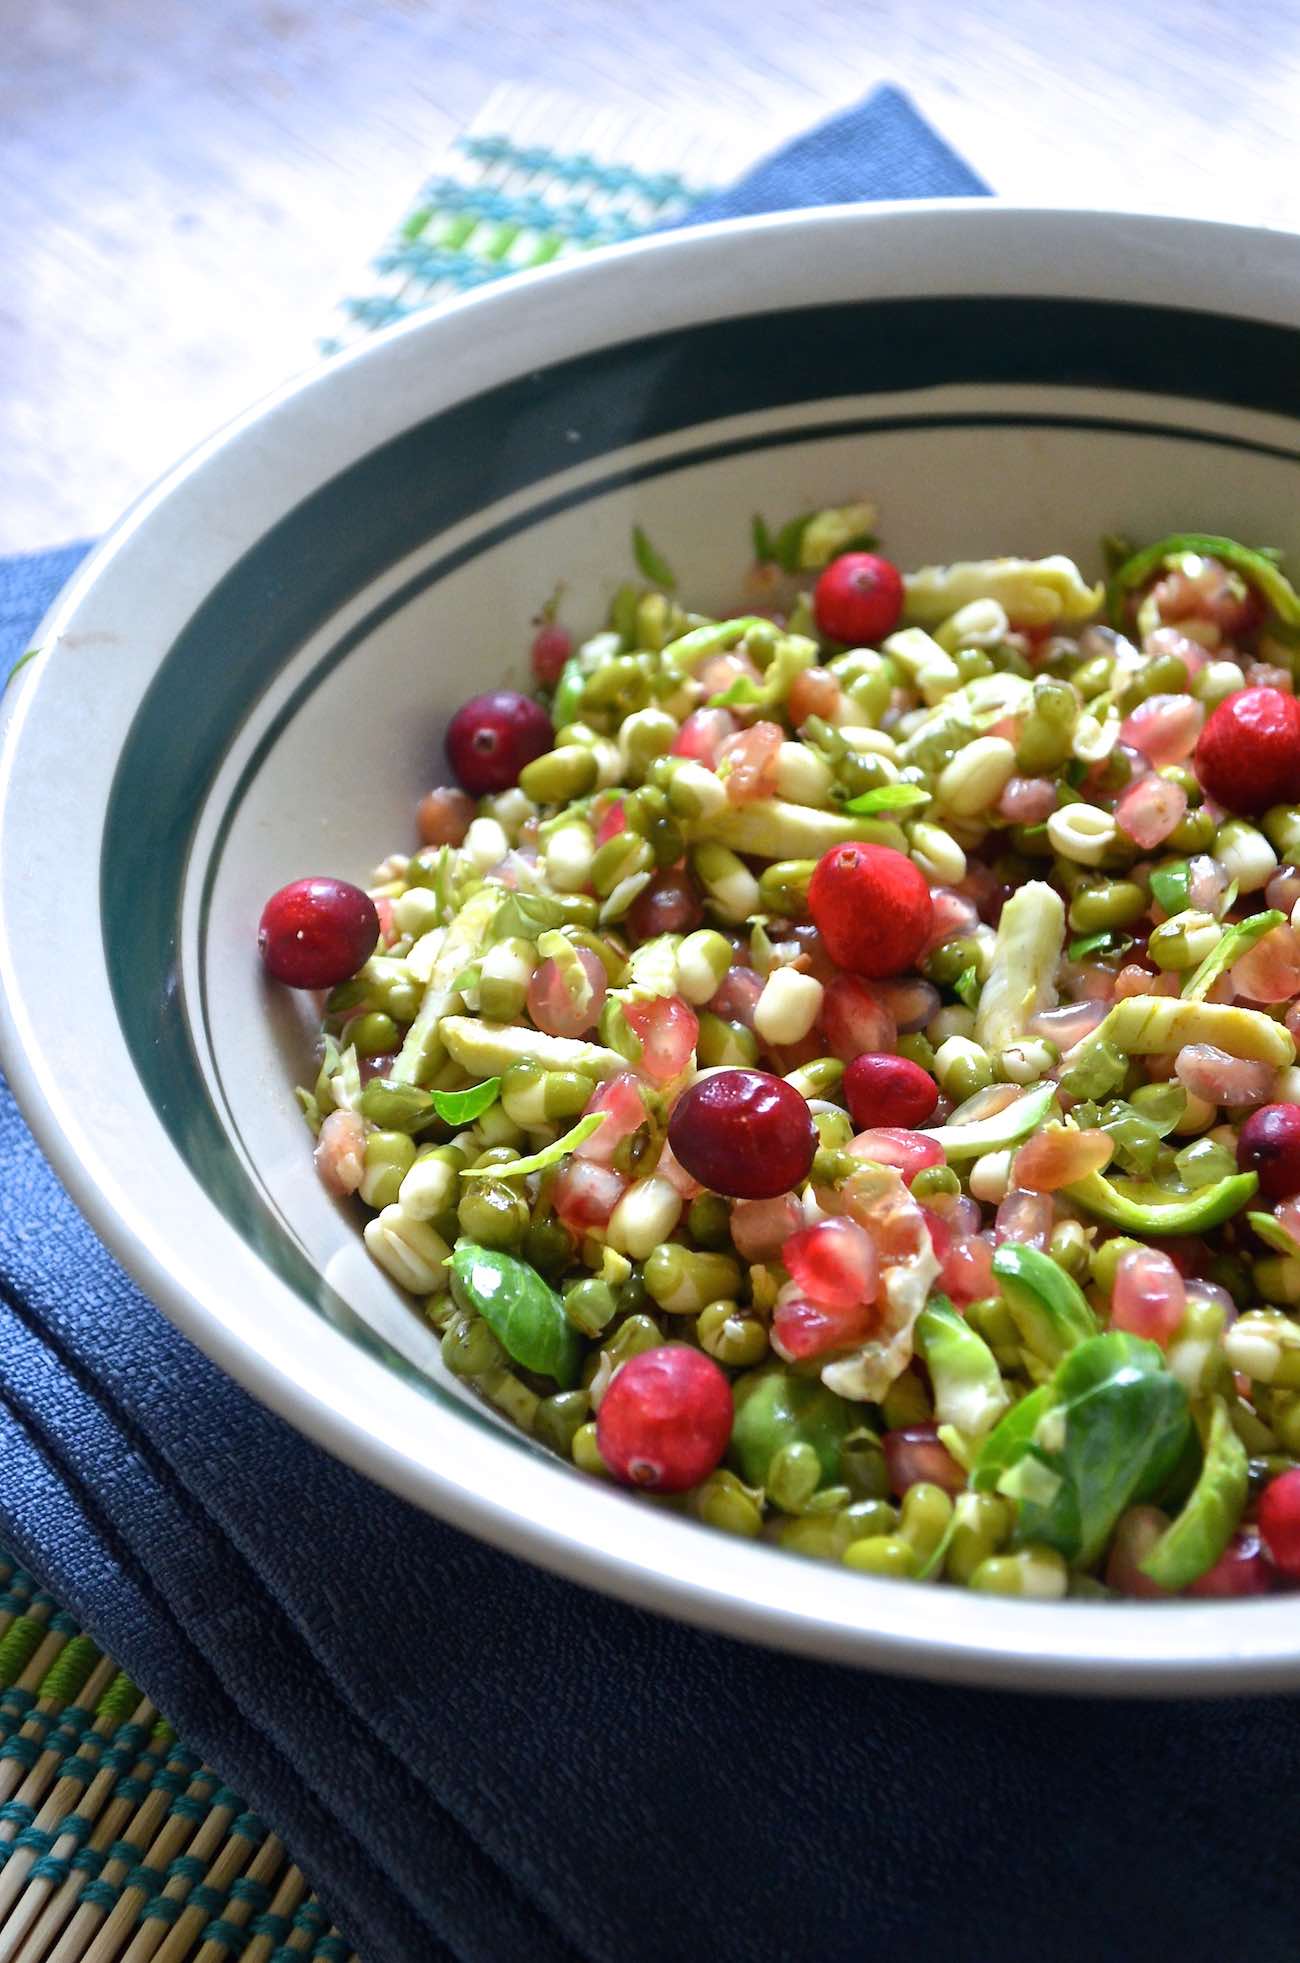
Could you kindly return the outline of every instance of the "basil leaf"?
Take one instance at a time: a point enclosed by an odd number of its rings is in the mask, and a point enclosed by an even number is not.
[[[772,542],[772,555],[785,572],[792,574],[800,569],[800,550],[804,532],[817,513],[810,511],[793,518],[780,527]]]
[[[1150,877],[1151,891],[1165,913],[1171,916],[1186,909],[1189,904],[1189,866],[1186,860],[1172,862],[1154,870]]]
[[[931,794],[918,785],[896,783],[883,785],[860,794],[847,802],[842,809],[853,815],[869,814],[881,811],[903,811],[923,807],[931,801]]]
[[[751,520],[751,534],[754,556],[759,563],[771,562],[775,555],[773,539],[762,516],[756,513]]]
[[[1109,930],[1103,930],[1070,942],[1067,951],[1067,958],[1072,962],[1078,962],[1095,953],[1120,954],[1133,945],[1132,938]]]
[[[1064,1357],[1052,1377],[1050,1403],[1027,1450],[1058,1483],[1049,1498],[1045,1481],[1042,1498],[1034,1497],[1027,1481],[1020,1496],[1016,1538],[1020,1543],[1041,1542],[1056,1548],[1067,1559],[1086,1568],[1099,1556],[1119,1516],[1132,1504],[1157,1492],[1173,1470],[1186,1444],[1190,1422],[1186,1390],[1167,1370],[1158,1346],[1123,1332],[1112,1331],[1081,1342]]]
[[[430,1093],[435,1110],[443,1121],[454,1126],[469,1125],[498,1102],[502,1078],[493,1076],[476,1085],[457,1092],[434,1090]]]
[[[603,1122],[604,1112],[594,1112],[582,1117],[570,1131],[533,1154],[518,1160],[486,1167],[465,1169],[461,1178],[482,1178],[506,1179],[544,1170],[569,1154],[594,1133]]]
[[[554,1381],[562,1388],[571,1388],[577,1381],[584,1353],[583,1340],[565,1317],[562,1301],[530,1264],[504,1252],[461,1240],[450,1259],[458,1295],[482,1316],[514,1362]]]
[[[643,529],[639,525],[634,527],[632,536],[634,553],[638,567],[648,580],[670,593],[676,590],[676,577],[666,561],[654,546]]]

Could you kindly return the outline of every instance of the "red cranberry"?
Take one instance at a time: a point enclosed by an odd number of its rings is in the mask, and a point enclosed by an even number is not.
[[[330,988],[352,976],[372,954],[380,936],[380,921],[374,901],[358,887],[332,877],[304,877],[282,888],[269,899],[262,912],[258,935],[259,950],[266,970],[273,978],[292,987],[315,990]]]
[[[1237,1143],[1237,1158],[1240,1171],[1257,1173],[1261,1194],[1274,1201],[1285,1200],[1300,1192],[1300,1106],[1293,1103],[1270,1103],[1252,1112],[1242,1126]]]
[[[1300,1468],[1293,1468],[1273,1480],[1263,1491],[1258,1504],[1258,1522],[1260,1536],[1277,1571],[1289,1580],[1300,1581]]]
[[[919,1064],[899,1056],[878,1053],[858,1055],[847,1067],[843,1081],[843,1093],[856,1130],[882,1127],[911,1129],[921,1125],[933,1114],[939,1098],[938,1085]]]
[[[904,1494],[911,1485],[923,1482],[935,1484],[950,1494],[962,1493],[966,1487],[966,1474],[939,1440],[935,1425],[925,1424],[886,1432],[881,1439],[891,1491],[897,1495]]]
[[[445,742],[447,756],[453,771],[465,791],[477,797],[502,791],[515,785],[521,769],[551,748],[554,733],[551,720],[539,703],[515,691],[500,690],[471,698],[455,713],[447,729]]]
[[[814,588],[813,605],[818,630],[828,638],[850,645],[873,645],[886,637],[897,625],[902,611],[904,592],[902,576],[892,563],[872,553],[850,552],[835,558],[820,575]]]
[[[1211,797],[1229,810],[1257,816],[1276,803],[1294,803],[1300,796],[1300,701],[1277,688],[1262,686],[1243,689],[1224,700],[1209,718],[1196,745],[1194,764],[1199,781]]]
[[[1257,1529],[1247,1526],[1235,1535],[1217,1562],[1186,1589],[1186,1595],[1198,1598],[1230,1598],[1266,1594],[1273,1588],[1273,1575]]]
[[[913,967],[930,937],[933,923],[933,906],[927,882],[915,863],[892,848],[860,842],[849,842],[827,851],[817,864],[810,883],[808,901],[810,914],[833,960],[844,969],[871,978],[893,977]]]
[[[671,1344],[633,1356],[615,1372],[603,1397],[597,1417],[597,1445],[602,1459],[616,1478],[628,1484],[660,1492],[683,1492],[697,1485],[718,1466],[729,1442],[733,1418],[733,1396],[726,1375],[708,1355],[684,1345]]]
[[[539,629],[532,642],[530,657],[533,673],[539,685],[548,688],[555,686],[573,650],[572,636],[567,629],[554,622],[549,622]]]
[[[775,1198],[800,1184],[807,1176],[817,1149],[817,1133],[805,1098],[791,1085],[770,1073],[749,1069],[726,1069],[699,1080],[683,1093],[673,1108],[668,1131],[669,1145],[680,1164],[700,1183],[718,1193],[741,1199]]]
[[[637,897],[627,915],[627,930],[634,941],[641,942],[666,933],[687,934],[700,926],[704,916],[698,891],[689,873],[683,870],[667,870],[656,875]]]

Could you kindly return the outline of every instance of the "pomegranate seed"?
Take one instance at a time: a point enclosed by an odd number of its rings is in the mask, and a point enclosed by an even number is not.
[[[1154,775],[1148,775],[1127,789],[1117,802],[1114,815],[1119,828],[1143,850],[1152,850],[1163,842],[1177,827],[1186,813],[1188,797],[1181,786]]]
[[[878,1262],[874,1245],[864,1230],[849,1219],[829,1218],[791,1235],[784,1243],[782,1261],[801,1293],[817,1306],[844,1309],[874,1302],[878,1285]]]
[[[590,1229],[605,1226],[629,1183],[613,1170],[575,1154],[564,1162],[555,1184],[552,1197],[555,1211],[561,1222],[579,1237]]]
[[[872,1333],[877,1321],[875,1310],[861,1303],[846,1307],[834,1307],[815,1303],[794,1295],[778,1302],[771,1322],[771,1336],[774,1350],[787,1361],[797,1362],[860,1343]]]
[[[1290,925],[1281,925],[1264,936],[1233,965],[1230,974],[1236,994],[1250,1001],[1265,1003],[1288,1001],[1300,994],[1300,937]]]
[[[1149,1340],[1166,1349],[1183,1318],[1186,1302],[1183,1277],[1168,1255],[1154,1248],[1144,1247],[1130,1250],[1118,1262],[1111,1300],[1110,1327]]]
[[[938,989],[921,978],[901,980],[880,979],[875,984],[875,993],[890,1013],[900,1033],[914,1033],[923,1029],[941,1008],[942,999]]]
[[[576,952],[589,984],[585,1001],[580,1004],[576,1001],[557,962],[549,957],[540,963],[530,978],[527,994],[527,1012],[538,1029],[549,1035],[570,1038],[582,1036],[599,1022],[608,987],[606,971],[599,957],[589,949],[579,948]]]
[[[1258,1520],[1260,1536],[1276,1569],[1289,1580],[1300,1580],[1300,1468],[1292,1468],[1272,1481],[1261,1494],[1258,1509]]]
[[[882,1443],[890,1490],[896,1495],[902,1495],[913,1485],[920,1483],[935,1484],[950,1494],[962,1493],[966,1487],[966,1474],[939,1440],[935,1426],[927,1424],[884,1432]]]
[[[777,723],[760,721],[750,728],[724,740],[718,752],[717,770],[726,787],[729,803],[740,804],[772,795],[776,788],[778,752],[786,739],[784,730]]]
[[[726,693],[737,679],[743,679],[756,682],[760,679],[759,670],[748,655],[738,650],[716,655],[705,661],[696,672],[696,679],[702,690],[706,701],[714,695]]]
[[[330,1112],[322,1124],[313,1155],[317,1173],[328,1191],[338,1198],[356,1192],[361,1183],[365,1167],[366,1124],[359,1114],[348,1110],[337,1109]]]
[[[655,998],[647,1002],[626,1004],[624,1011],[627,1023],[642,1044],[642,1055],[638,1067],[640,1074],[658,1086],[670,1083],[688,1067],[694,1054],[699,1032],[698,1019],[693,1009],[679,996]]]
[[[722,742],[739,729],[735,717],[726,709],[697,709],[683,722],[671,747],[671,754],[699,762],[710,768],[714,768]]]
[[[801,1184],[810,1170],[817,1147],[817,1135],[807,1103],[797,1089],[769,1073],[748,1069],[725,1069],[699,1080],[684,1092],[673,1108],[667,1137],[680,1165],[709,1189],[733,1198],[771,1199]]]
[[[866,981],[851,975],[839,975],[826,985],[818,1024],[832,1054],[847,1063],[865,1052],[876,1054],[891,1051],[897,1035],[893,1018],[880,997]]]
[[[638,1079],[629,1071],[624,1071],[597,1087],[584,1110],[583,1115],[601,1114],[603,1121],[599,1129],[574,1149],[577,1155],[608,1166],[625,1140],[635,1134],[645,1122],[646,1112]]]
[[[1293,803],[1300,798],[1300,701],[1274,687],[1247,688],[1226,698],[1212,713],[1195,748],[1195,770],[1205,791],[1226,809],[1256,816],[1275,803]]]
[[[1218,1561],[1185,1590],[1189,1597],[1218,1599],[1262,1595],[1272,1591],[1274,1577],[1258,1529],[1247,1526],[1235,1534]]]
[[[1258,1174],[1260,1194],[1274,1201],[1285,1200],[1300,1192],[1300,1106],[1293,1103],[1270,1103],[1251,1113],[1242,1126],[1237,1140],[1237,1159],[1240,1170]]]
[[[1007,781],[996,806],[999,815],[1010,823],[1031,826],[1045,821],[1055,809],[1057,800],[1056,787],[1050,779],[1014,776]]]
[[[475,814],[475,801],[460,789],[443,786],[430,791],[419,802],[416,812],[417,831],[422,843],[427,846],[449,845],[458,846],[463,842]]]
[[[330,988],[354,975],[374,951],[380,937],[380,921],[374,901],[358,887],[332,877],[318,876],[298,880],[278,890],[266,903],[259,922],[258,945],[264,967],[273,978],[292,987],[317,990]]]
[[[539,629],[532,642],[530,653],[532,671],[539,685],[550,688],[556,684],[573,651],[573,638],[567,629],[555,622],[548,622]]]
[[[605,809],[597,823],[595,837],[597,846],[603,845],[626,829],[626,821],[623,799],[620,797],[611,802]]]
[[[938,1285],[959,1307],[998,1293],[993,1268],[993,1249],[980,1234],[967,1234],[953,1239],[942,1259]]]
[[[704,917],[703,908],[697,888],[690,874],[683,869],[672,869],[658,874],[638,895],[627,915],[627,931],[634,941],[641,942],[667,933],[686,934],[700,926]]]
[[[943,1148],[937,1141],[912,1130],[899,1127],[876,1127],[864,1130],[853,1138],[846,1149],[854,1156],[898,1169],[908,1181],[927,1167],[943,1164],[945,1159]]]
[[[933,925],[933,905],[926,879],[912,861],[892,848],[852,841],[824,853],[813,874],[808,893],[809,911],[834,962],[851,972],[873,978],[896,975],[914,966],[929,938]]]
[[[843,1078],[843,1094],[855,1127],[864,1130],[871,1127],[912,1128],[923,1124],[933,1114],[939,1095],[935,1081],[919,1064],[894,1054],[861,1053],[849,1063]]]
[[[1265,890],[1265,902],[1268,908],[1281,910],[1289,915],[1300,900],[1300,869],[1294,865],[1284,865],[1271,878]]]
[[[810,717],[815,716],[827,721],[833,720],[840,703],[842,691],[836,678],[826,667],[814,666],[798,674],[791,685],[787,699],[787,709],[791,722],[796,728]]]
[[[1093,1172],[1101,1171],[1111,1160],[1115,1141],[1099,1130],[1072,1131],[1058,1129],[1043,1131],[1023,1145],[1016,1154],[1013,1163],[1013,1181],[1017,1187],[1031,1192],[1050,1193],[1071,1185]]]
[[[1205,714],[1203,705],[1190,695],[1153,695],[1139,705],[1121,725],[1120,736],[1123,743],[1140,753],[1155,768],[1182,762],[1191,755],[1197,744]]]
[[[1252,588],[1243,592],[1226,567],[1217,560],[1206,558],[1195,575],[1179,569],[1162,578],[1153,589],[1153,597],[1162,620],[1173,622],[1193,618],[1210,622],[1228,637],[1244,634],[1258,625],[1263,615],[1262,602]]]
[[[1120,1594],[1135,1599],[1169,1598],[1170,1593],[1142,1572],[1140,1565],[1170,1524],[1168,1516],[1156,1507],[1143,1505],[1130,1508],[1119,1518],[1109,1553],[1105,1574],[1106,1584]]]
[[[979,909],[974,899],[953,889],[935,888],[931,895],[931,926],[922,950],[925,954],[955,938],[964,938],[973,933],[980,923]]]
[[[550,717],[537,702],[515,691],[500,690],[473,697],[456,712],[447,729],[445,744],[449,764],[463,789],[476,797],[498,792],[515,785],[521,769],[551,748],[554,732]]]
[[[666,1139],[661,1147],[659,1158],[655,1168],[656,1176],[663,1179],[688,1202],[692,1201],[704,1191],[699,1181],[689,1174],[676,1158]]]
[[[833,560],[819,576],[813,591],[813,608],[819,632],[830,639],[850,645],[873,645],[894,631],[901,616],[904,594],[902,575],[892,563],[872,553],[850,551]]]
[[[632,1356],[616,1370],[601,1401],[597,1419],[597,1445],[601,1458],[617,1480],[652,1491],[683,1492],[697,1485],[718,1466],[729,1442],[733,1417],[731,1385],[720,1367],[704,1352],[676,1343]]]
[[[1047,1251],[1055,1218],[1053,1203],[1049,1195],[1012,1188],[999,1204],[995,1218],[995,1242],[999,1245],[1009,1241]]]
[[[1174,655],[1183,662],[1188,671],[1189,678],[1199,672],[1209,658],[1206,648],[1173,626],[1164,626],[1155,629],[1144,637],[1141,650],[1150,660],[1166,655]]]
[[[391,900],[384,895],[373,898],[380,930],[380,939],[385,947],[391,947],[399,937],[396,927]]]
[[[772,1199],[735,1201],[731,1209],[730,1222],[731,1238],[743,1261],[754,1263],[777,1259],[788,1239],[803,1225],[803,1210],[797,1198],[790,1193]]]
[[[1211,1044],[1188,1044],[1177,1053],[1175,1071],[1179,1081],[1188,1092],[1212,1104],[1233,1107],[1265,1106],[1278,1074],[1274,1065],[1235,1058]]]
[[[732,966],[727,972],[714,996],[707,1005],[710,1012],[728,1021],[738,1021],[748,1028],[753,1028],[754,1012],[764,986],[763,978],[750,968],[741,966]]]

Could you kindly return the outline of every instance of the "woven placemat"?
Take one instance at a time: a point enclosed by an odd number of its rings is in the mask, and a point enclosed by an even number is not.
[[[0,1963],[318,1963],[358,1963],[280,1841],[175,1733],[152,1704],[37,1583],[0,1552]],[[625,239],[681,216],[753,150],[730,154],[721,136],[704,145],[696,128],[502,87],[454,145],[365,276],[365,293],[343,302],[323,352],[335,351],[390,323],[489,280]]]

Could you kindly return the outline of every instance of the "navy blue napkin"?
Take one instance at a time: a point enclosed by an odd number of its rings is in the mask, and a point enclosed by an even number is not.
[[[323,1455],[250,1400],[177,1334],[110,1260],[57,1184],[0,1083],[0,1538],[86,1623],[208,1759],[282,1835],[367,1963],[660,1962],[670,1959],[987,1963],[996,1956],[1137,1963],[1156,1948],[1184,1963],[1294,1963],[1294,1801],[1300,1740],[1293,1702],[1087,1704],[908,1684],[747,1648],[616,1604],[534,1570],[427,1518]],[[760,169],[725,210],[784,204],[982,188],[891,89]],[[79,551],[0,564],[0,673],[16,655]],[[935,1597],[935,1614],[960,1613],[960,1598]]]

